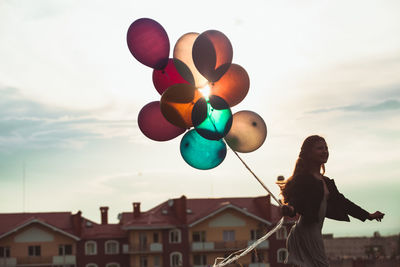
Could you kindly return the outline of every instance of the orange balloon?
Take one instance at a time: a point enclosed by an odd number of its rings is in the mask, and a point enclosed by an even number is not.
[[[176,126],[183,128],[189,128],[193,126],[191,115],[193,107],[197,100],[203,96],[193,85],[189,84],[176,84],[171,86],[162,94],[161,101],[161,111],[164,117],[171,123]]]
[[[203,87],[207,83],[207,79],[197,70],[193,61],[192,55],[192,51],[193,45],[195,41],[200,34],[192,32],[191,33],[187,33],[180,37],[176,43],[174,48],[173,55],[175,66],[179,73],[184,79],[192,84],[198,88]]]
[[[225,137],[225,140],[232,150],[239,152],[246,153],[251,152],[259,148],[264,142],[266,138],[267,134],[267,128],[265,123],[261,116],[256,113],[251,111],[246,110],[244,111],[239,111],[233,115],[233,120],[231,129]]]
[[[235,64],[231,64],[231,65],[227,72],[216,82],[211,84],[211,94],[219,96],[225,100],[229,105],[231,107],[235,106],[243,100],[246,96],[249,90],[250,82],[249,77],[245,69],[240,66],[241,65]]]

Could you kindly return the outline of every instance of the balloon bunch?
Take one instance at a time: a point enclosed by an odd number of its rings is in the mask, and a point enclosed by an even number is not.
[[[238,152],[251,152],[259,148],[265,141],[267,130],[264,120],[257,113],[247,110],[238,112],[232,115],[231,108],[241,102],[247,94],[250,86],[249,76],[244,68],[237,64],[232,63],[233,51],[230,41],[223,33],[216,30],[209,30],[200,34],[191,32],[181,36],[175,45],[173,52],[173,58],[169,58],[170,46],[168,35],[162,26],[154,20],[147,18],[140,18],[131,24],[127,33],[127,42],[129,50],[138,61],[147,66],[153,68],[153,83],[155,88],[161,96],[161,100],[151,102],[144,106],[139,113],[138,118],[139,127],[143,134],[154,141],[165,141],[173,139],[188,130],[182,138],[180,145],[180,151],[183,158],[188,164],[197,169],[210,169],[219,165],[225,158],[227,150],[224,139],[231,149]]]

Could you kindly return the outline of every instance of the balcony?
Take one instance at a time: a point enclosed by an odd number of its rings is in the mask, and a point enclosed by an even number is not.
[[[214,242],[193,242],[192,245],[192,251],[205,251],[214,250]]]
[[[252,267],[270,267],[270,264],[268,263],[251,263],[247,266]]]
[[[257,247],[257,249],[269,249],[269,240],[264,240],[264,241],[260,243]],[[252,240],[248,242],[248,246],[252,245],[256,240]]]
[[[223,242],[214,242],[214,251],[228,251],[242,249],[247,247],[248,241],[229,241],[225,242],[221,241]]]
[[[74,255],[65,255],[61,256],[53,256],[53,265],[64,265],[66,264],[71,265],[75,265],[76,263],[76,256]]]
[[[17,264],[18,262],[18,265],[24,264],[47,265],[51,265],[52,263],[53,257],[51,256],[28,256],[26,257],[18,257]]]
[[[163,247],[161,243],[152,243],[150,244],[144,244],[140,245],[138,244],[130,245],[126,245],[123,249],[123,253],[134,254],[148,254],[155,253],[153,254],[162,253],[163,249]]]
[[[13,258],[9,257],[7,258],[0,258],[0,267],[12,267],[16,266],[16,258]]]

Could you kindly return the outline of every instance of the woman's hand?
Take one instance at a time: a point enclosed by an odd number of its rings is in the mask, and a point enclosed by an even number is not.
[[[380,222],[383,218],[385,214],[380,212],[381,211],[376,211],[375,213],[369,214],[369,218],[367,219],[372,220],[376,220]]]

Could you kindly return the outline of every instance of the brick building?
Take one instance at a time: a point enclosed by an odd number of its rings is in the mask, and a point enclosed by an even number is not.
[[[120,213],[118,224],[109,224],[108,219],[108,207],[100,207],[101,223],[96,223],[83,217],[80,211],[75,214],[65,212],[0,214],[0,266],[24,266],[39,267],[43,266],[94,267],[203,267],[212,265],[217,257],[225,257],[248,246],[275,226],[280,219],[279,208],[271,204],[269,196],[263,197],[201,199],[189,199],[182,197],[168,200],[145,212],[141,211],[139,202],[134,202],[132,211]],[[237,263],[247,267],[284,267],[283,261],[286,256],[285,241],[293,221],[289,220],[278,232],[262,243],[253,251],[244,257],[239,259]]]
[[[128,232],[129,239],[130,267],[145,267],[149,266],[160,267],[190,266],[201,267],[212,265],[217,257],[225,257],[236,251],[245,248],[272,228],[280,219],[278,206],[271,205],[269,197],[228,198],[206,199],[188,199],[184,195],[180,198],[171,199],[145,212],[140,211],[140,203],[133,203],[133,212],[125,212],[121,214],[121,227]],[[292,223],[289,223],[269,239],[260,244],[255,251],[238,260],[242,266],[256,267],[283,266],[283,261],[286,257],[285,240]]]

